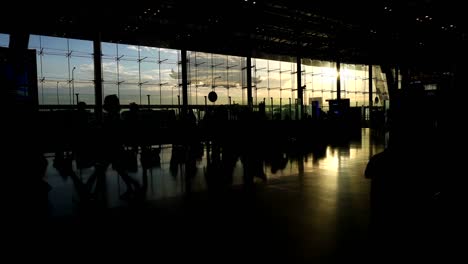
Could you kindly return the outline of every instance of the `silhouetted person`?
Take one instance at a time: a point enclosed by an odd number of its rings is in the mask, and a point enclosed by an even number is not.
[[[273,149],[272,150],[266,153],[266,164],[269,164],[271,167],[271,173],[275,174],[278,170],[282,170],[286,167],[288,160],[285,156],[286,156],[283,152]]]
[[[234,168],[237,161],[238,157],[231,146],[226,145],[212,144],[211,146],[207,146],[207,165],[205,169],[205,177],[208,188],[211,193],[215,193],[219,195],[225,194],[226,190],[232,185]]]
[[[144,148],[144,143],[139,134],[142,128],[141,123],[140,113],[139,106],[134,102],[129,105],[129,111],[122,113],[123,125],[122,129],[124,130],[123,137],[123,141],[126,145],[130,146],[130,149],[125,151],[124,156],[125,154],[124,161],[126,167],[129,171],[136,172],[138,168],[137,158],[139,150],[139,147]]]
[[[197,120],[195,114],[194,115],[193,109],[189,109],[188,115],[187,116],[187,120],[189,124],[190,127],[195,127],[196,125]]]
[[[173,177],[176,177],[179,171],[179,167],[184,161],[185,148],[183,146],[173,145],[172,150],[170,162],[169,167],[170,172]]]
[[[125,131],[125,139],[127,144],[131,145],[134,150],[138,150],[138,146],[141,142],[138,138],[140,131],[142,128],[142,119],[141,115],[140,106],[133,102],[129,104],[129,110],[122,113],[123,127]]]
[[[423,239],[424,236],[430,236],[435,227],[430,224],[433,218],[430,214],[434,205],[434,196],[437,192],[439,187],[438,162],[439,157],[437,139],[429,137],[432,133],[425,122],[424,107],[420,102],[424,99],[419,90],[410,90],[404,92],[392,106],[392,121],[388,146],[383,152],[371,157],[365,171],[365,177],[371,179],[371,220],[372,230],[376,240],[384,246],[390,246],[394,243],[398,243],[400,249],[409,250],[412,244],[425,243],[430,240]]]
[[[99,139],[100,148],[97,161],[95,168],[95,171],[88,181],[88,189],[91,189],[94,180],[97,180],[96,186],[97,192],[101,191],[105,186],[105,173],[109,165],[112,164],[112,168],[116,170],[126,185],[127,191],[120,197],[124,199],[135,197],[135,191],[140,187],[138,182],[130,177],[127,172],[123,161],[125,158],[125,153],[122,141],[122,122],[120,116],[120,103],[118,97],[115,95],[109,95],[105,97],[103,107],[106,112],[103,118],[102,130]]]
[[[80,125],[87,125],[89,121],[89,113],[86,108],[87,108],[87,104],[84,102],[80,101],[77,105],[77,113],[76,122]]]
[[[93,141],[88,139],[94,137],[93,128],[94,128],[91,123],[90,112],[86,109],[88,105],[84,102],[79,102],[77,105],[77,109],[74,116],[73,125],[73,137],[72,148],[78,169],[88,168],[94,165],[95,160],[94,153],[95,153]]]

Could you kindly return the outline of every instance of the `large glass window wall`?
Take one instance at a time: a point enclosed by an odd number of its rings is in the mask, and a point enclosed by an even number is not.
[[[180,106],[182,101],[181,58],[181,50],[103,42],[102,47],[103,95],[116,94],[124,105],[134,102],[141,105],[176,107]],[[37,50],[39,101],[40,105],[72,105],[80,101],[94,105],[94,78],[93,45],[92,41],[32,35],[28,46]],[[198,109],[205,104],[214,105],[247,105],[247,58],[243,57],[192,51],[188,51],[187,57],[188,69],[188,104]],[[297,66],[294,58],[285,58],[278,60],[259,58],[252,58],[252,93],[254,109],[258,110],[259,103],[264,103],[267,118],[276,119],[295,119],[298,111],[297,90]],[[301,71],[305,114],[309,113],[313,101],[318,101],[322,110],[328,111],[328,100],[337,98],[337,71],[335,62],[306,59],[302,59]],[[369,67],[365,65],[342,63],[340,72],[341,84],[341,98],[349,98],[351,107],[369,107]],[[382,106],[388,98],[388,89],[385,75],[379,66],[373,66],[373,106]],[[209,102],[207,98],[210,91],[215,91],[218,96],[217,102]],[[8,35],[0,33],[0,45],[8,45]]]
[[[180,102],[181,91],[180,64],[180,51],[178,50],[140,46],[111,43],[102,43],[103,87],[104,96],[111,94],[118,94],[122,104],[136,103],[142,105],[178,105]]]
[[[288,61],[271,60],[256,58],[252,58],[252,85],[253,103],[257,106],[261,103],[265,103],[265,111],[268,118],[277,119],[286,119],[293,118],[297,107],[297,68],[296,63],[292,62],[292,58]]]
[[[29,49],[36,49],[37,55],[38,96],[40,105],[72,105],[77,103],[77,101],[82,101],[88,104],[94,104],[94,74],[93,51],[92,41],[33,35],[30,35]]]
[[[247,104],[247,100],[243,95],[243,89],[242,68],[243,62],[241,57],[208,53],[189,51],[187,56],[189,65],[189,73],[188,78],[189,82],[188,89],[188,103],[191,105],[204,105],[206,100],[206,103],[212,105]],[[218,96],[216,102],[211,102],[206,99],[208,95],[211,91],[215,91]]]

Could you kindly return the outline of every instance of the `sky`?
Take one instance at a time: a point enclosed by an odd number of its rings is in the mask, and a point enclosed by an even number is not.
[[[8,47],[9,43],[9,35],[0,33],[0,47]]]

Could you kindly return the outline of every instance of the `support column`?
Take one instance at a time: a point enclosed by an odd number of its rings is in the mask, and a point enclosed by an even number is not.
[[[251,72],[252,68],[251,57],[249,54],[246,59],[246,68],[247,86],[247,100],[249,109],[252,110],[253,108],[252,86],[252,76]]]
[[[301,56],[297,55],[299,56],[296,56],[297,74],[297,94],[298,102],[296,112],[296,120],[298,120],[302,119],[303,111],[303,96],[302,77],[301,60]]]
[[[97,33],[94,38],[93,41],[94,66],[94,73],[95,95],[95,115],[98,122],[102,122],[102,107],[103,99],[102,76],[102,71],[101,38],[101,34]]]
[[[341,98],[341,84],[340,67],[340,60],[338,59],[336,63],[338,64],[336,64],[337,74],[337,100],[340,100]]]
[[[187,50],[182,48],[181,52],[181,56],[182,76],[182,101],[183,99],[182,106],[182,118],[186,118],[188,111],[188,86],[187,65]]]
[[[371,63],[369,66],[369,77],[368,75],[369,81],[369,108],[373,106],[373,93],[372,95],[373,87],[373,68],[372,70],[373,65]]]
[[[372,94],[373,86],[373,71],[372,69],[373,65],[371,64],[369,64],[369,77],[368,75],[369,83],[369,96],[368,101],[369,99],[369,105],[368,109],[369,113],[369,125],[372,126],[372,115],[373,97],[373,92]]]

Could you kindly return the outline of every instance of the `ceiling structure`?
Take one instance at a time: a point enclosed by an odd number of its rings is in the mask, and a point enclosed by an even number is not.
[[[285,55],[330,60],[339,59],[344,62],[357,63],[385,63],[398,64],[405,63],[436,67],[449,65],[451,61],[456,59],[466,40],[465,14],[461,2],[422,0],[401,3],[394,1],[384,1],[369,3],[354,1],[339,3],[332,1],[243,0],[213,1],[159,0],[154,1],[138,1],[123,3],[114,2],[108,5],[102,3],[72,2],[62,5],[37,3],[28,6],[27,10],[19,4],[14,4],[13,12],[7,12],[0,19],[0,32],[10,33],[18,32],[84,39],[92,39],[100,32],[102,41],[126,43],[159,47],[184,48],[191,50],[226,54],[262,56],[266,54],[270,57]]]

